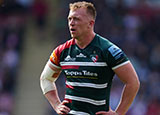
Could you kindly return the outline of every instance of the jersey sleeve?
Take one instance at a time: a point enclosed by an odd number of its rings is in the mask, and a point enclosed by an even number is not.
[[[107,59],[107,63],[112,69],[113,70],[119,67],[128,63],[129,61],[128,57],[126,55],[120,48],[113,44],[106,50],[108,50],[107,53],[108,51],[107,55],[108,53]]]
[[[58,48],[54,49],[50,56],[49,60],[51,63],[52,64],[56,66],[60,67],[60,57],[59,48],[57,47]]]

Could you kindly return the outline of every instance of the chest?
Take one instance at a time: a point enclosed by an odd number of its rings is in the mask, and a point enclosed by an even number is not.
[[[60,62],[79,62],[83,63],[88,62],[93,62],[93,63],[105,61],[104,58],[103,53],[100,48],[94,47],[95,46],[88,47],[84,49],[82,49],[78,48],[75,44],[74,46],[72,46],[64,51],[62,53],[60,57],[61,57],[60,60]]]
[[[104,80],[104,76],[106,80],[106,77],[107,73],[110,73],[110,69],[109,69],[104,57],[104,55],[101,49],[93,46],[94,47],[89,47],[85,49],[79,49],[78,47],[74,46],[71,47],[62,52],[60,60],[60,64],[64,72],[68,79],[69,78],[78,78],[85,79],[100,80]]]

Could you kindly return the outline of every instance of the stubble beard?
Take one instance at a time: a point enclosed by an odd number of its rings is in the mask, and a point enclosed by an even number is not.
[[[70,37],[78,40],[78,37],[73,35],[74,34],[69,34],[72,36]]]

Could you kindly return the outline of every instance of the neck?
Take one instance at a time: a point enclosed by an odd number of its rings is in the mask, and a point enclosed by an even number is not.
[[[95,35],[95,33],[93,32],[89,34],[87,34],[87,35],[80,38],[75,39],[76,44],[82,49],[83,49],[94,39]]]

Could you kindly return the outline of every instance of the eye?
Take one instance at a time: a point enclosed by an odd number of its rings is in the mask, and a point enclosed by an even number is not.
[[[71,21],[71,18],[69,16],[68,21]]]
[[[76,17],[73,19],[77,21],[80,19]]]

